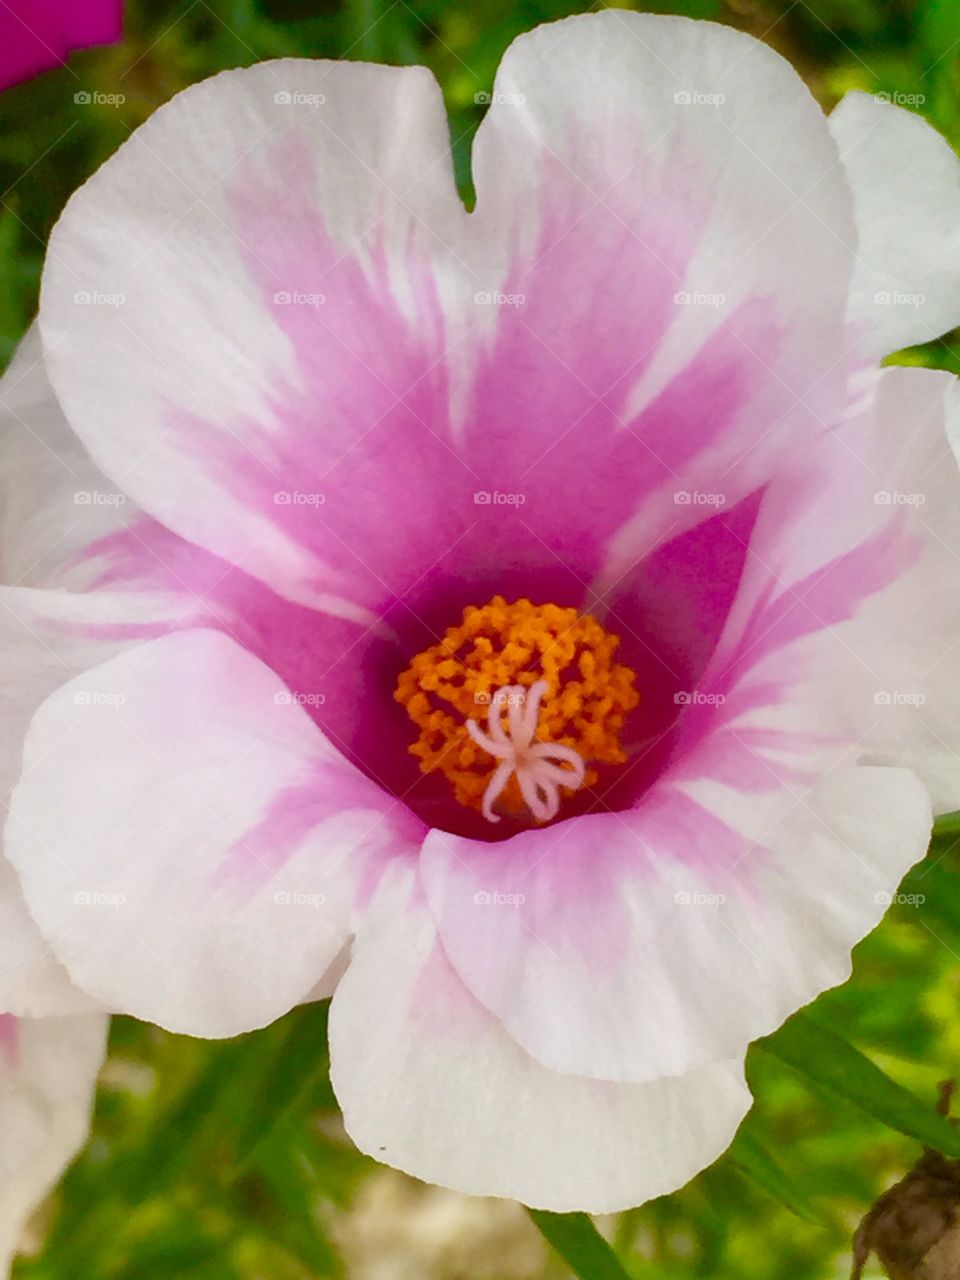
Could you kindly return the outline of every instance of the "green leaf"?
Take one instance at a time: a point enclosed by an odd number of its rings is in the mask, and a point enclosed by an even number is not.
[[[739,1133],[729,1152],[729,1159],[739,1172],[798,1217],[806,1221],[822,1226],[828,1225],[827,1220],[814,1206],[806,1192],[759,1140],[751,1127]]]
[[[934,838],[960,834],[960,811],[955,811],[948,814],[943,815],[937,818],[934,827]]]
[[[630,1280],[629,1274],[625,1271],[612,1248],[601,1235],[588,1215],[584,1213],[559,1214],[528,1208],[528,1213],[546,1240],[580,1280]]]
[[[840,1036],[817,1023],[806,1012],[795,1016],[773,1036],[759,1042],[757,1047],[788,1065],[801,1076],[814,1092],[845,1101],[891,1128],[951,1157],[960,1158],[960,1132],[936,1112],[932,1101],[921,1100],[891,1079],[862,1053]]]
[[[909,872],[902,883],[898,896],[908,907],[904,912],[905,918],[921,925],[951,951],[960,950],[960,873],[956,870],[954,852],[956,836],[935,836],[928,857]]]

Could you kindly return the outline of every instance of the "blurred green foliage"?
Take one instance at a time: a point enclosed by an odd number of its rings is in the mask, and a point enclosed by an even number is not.
[[[630,1275],[642,1280],[824,1280],[849,1274],[849,1235],[878,1193],[904,1174],[921,1150],[917,1136],[941,1133],[944,1150],[957,1154],[932,1111],[937,1081],[960,1071],[960,863],[950,824],[903,890],[924,901],[892,907],[883,925],[856,950],[854,977],[750,1053],[749,1076],[758,1102],[729,1153],[681,1192],[602,1223]],[[46,1211],[44,1246],[17,1266],[17,1280],[298,1279],[347,1275],[336,1241],[375,1165],[354,1151],[341,1132],[327,1073],[325,1005],[301,1008],[265,1031],[220,1044],[189,1040],[116,1018],[91,1140]],[[483,111],[474,96],[489,89],[502,51],[520,31],[589,6],[560,0],[421,0],[354,0],[313,4],[301,0],[142,0],[129,6],[124,45],[76,56],[68,67],[14,89],[0,98],[0,364],[5,363],[35,309],[45,240],[67,197],[142,120],[180,88],[224,68],[287,55],[425,63],[434,70],[446,95],[459,180],[469,199],[469,144]],[[826,108],[851,88],[905,95],[955,144],[960,144],[960,2],[953,0],[667,0],[634,7],[725,21],[765,39],[793,62]],[[960,338],[954,335],[898,358],[960,371]],[[522,1274],[491,1243],[489,1280]],[[123,96],[118,105],[90,105],[74,98],[90,91]],[[564,1273],[544,1255],[541,1278]],[[425,1276],[447,1277],[439,1261]]]

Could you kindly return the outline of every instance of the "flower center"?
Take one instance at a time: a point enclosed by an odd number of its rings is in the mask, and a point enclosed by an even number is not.
[[[467,606],[460,624],[449,628],[440,642],[416,655],[400,676],[395,695],[420,732],[409,749],[425,774],[438,770],[448,777],[458,803],[479,810],[490,823],[501,820],[495,809],[544,823],[556,816],[562,799],[598,781],[598,765],[622,764],[626,758],[619,739],[627,714],[639,703],[634,670],[613,660],[620,638],[604,630],[592,616],[552,604],[535,605],[525,598],[510,604],[499,595],[482,607]]]

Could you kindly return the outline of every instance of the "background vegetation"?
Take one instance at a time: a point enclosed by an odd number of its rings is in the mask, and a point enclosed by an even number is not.
[[[116,1019],[91,1141],[33,1227],[34,1252],[18,1263],[17,1280],[284,1280],[344,1276],[365,1280],[542,1280],[569,1275],[518,1206],[442,1193],[381,1169],[355,1152],[343,1135],[327,1075],[324,1005],[299,1010],[264,1032],[221,1043],[189,1041],[125,1019]],[[960,1072],[960,874],[955,827],[946,821],[926,862],[912,873],[903,893],[924,900],[892,907],[884,924],[856,950],[854,977],[750,1053],[749,1072],[757,1103],[729,1154],[685,1190],[600,1224],[635,1280],[824,1280],[849,1274],[851,1231],[879,1193],[906,1172],[921,1150],[918,1138],[960,1157],[960,1137],[932,1113],[937,1081]],[[429,64],[444,88],[460,178],[467,190],[470,139],[483,113],[474,96],[490,88],[501,52],[521,30],[587,7],[564,0],[352,0],[341,4],[286,0],[144,0],[129,5],[124,45],[92,52],[0,98],[0,364],[6,361],[33,313],[45,240],[70,192],[157,106],[186,84],[232,66],[288,54]],[[950,0],[678,0],[633,6],[725,21],[765,39],[793,62],[827,109],[849,88],[906,95],[956,146],[960,141],[960,2]],[[954,335],[898,359],[960,370],[960,340]],[[95,90],[124,97],[118,105],[84,105],[74,95]]]

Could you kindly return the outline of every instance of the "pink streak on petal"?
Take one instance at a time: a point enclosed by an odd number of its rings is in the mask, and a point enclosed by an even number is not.
[[[416,649],[400,650],[363,626],[284,600],[256,578],[188,543],[147,517],[130,529],[120,531],[92,545],[85,554],[96,586],[169,591],[183,598],[183,611],[174,626],[213,626],[224,630],[278,673],[278,687],[289,688],[335,746],[392,794],[404,794],[420,776],[407,750],[411,737],[408,718],[392,697],[396,676]],[[163,628],[144,627],[138,637],[131,628],[106,626],[97,629],[98,639],[148,638]],[[423,647],[418,635],[411,643]]]
[[[676,314],[674,298],[709,214],[705,196],[667,211],[641,201],[643,165],[600,204],[571,202],[568,175],[544,162],[541,234],[532,252],[517,261],[504,289],[525,292],[524,305],[498,309],[490,338],[467,333],[462,345],[475,344],[477,368],[465,421],[458,435],[450,418],[451,354],[432,266],[415,237],[387,249],[374,226],[362,251],[335,242],[316,217],[317,176],[307,143],[294,134],[268,155],[240,167],[233,194],[238,236],[267,313],[288,339],[298,375],[293,383],[276,382],[270,424],[240,421],[219,435],[198,419],[179,423],[184,446],[228,487],[232,495],[308,551],[316,566],[317,586],[375,610],[422,613],[426,601],[442,597],[451,611],[495,594],[527,594],[535,577],[538,598],[574,602],[603,564],[610,538],[652,492],[675,478],[730,430],[772,375],[780,339],[771,300],[749,297],[635,420],[625,417],[627,396]],[[279,486],[323,493],[319,507],[274,501]],[[522,503],[476,505],[473,494],[485,490],[519,494]],[[296,292],[324,302],[296,305],[287,300]],[[404,285],[394,281],[397,260],[403,262]],[[384,512],[399,536],[385,537]],[[251,441],[252,450],[236,448],[236,438]]]
[[[855,615],[863,601],[896,580],[909,568],[917,553],[916,541],[907,534],[902,517],[885,520],[878,531],[800,580],[788,590],[773,580],[760,592],[740,632],[722,641],[697,686],[700,693],[719,695],[715,702],[702,702],[685,709],[674,744],[674,779],[712,778],[742,790],[764,792],[787,786],[809,786],[817,777],[802,763],[831,752],[836,756],[850,740],[841,733],[815,735],[805,732],[729,726],[751,713],[788,705],[812,674],[791,646],[798,640],[843,623]],[[783,653],[782,671],[774,678],[767,674],[758,679],[750,673],[762,662],[769,673],[769,661]]]
[[[630,813],[586,815],[515,836],[511,841],[491,845],[432,831],[424,844],[420,875],[451,961],[476,996],[495,1013],[511,1000],[521,970],[533,953],[613,981],[618,970],[638,963],[636,926],[623,887],[657,882],[661,868],[691,868],[703,882],[729,893],[732,880],[747,892],[747,875],[729,872],[749,841],[681,791],[660,784]],[[559,1017],[558,1009],[544,1009],[543,1017]],[[752,856],[762,858],[766,850],[757,845]]]
[[[322,825],[355,811],[365,816],[359,832],[351,832],[349,858],[351,866],[342,868],[357,886],[357,906],[367,903],[388,866],[396,857],[410,857],[421,845],[427,829],[403,804],[395,802],[371,780],[342,761],[317,760],[303,782],[280,793],[259,823],[231,848],[216,875],[217,884],[242,893],[251,893],[270,880]],[[315,888],[322,888],[323,876],[337,874],[336,864],[319,858]]]

